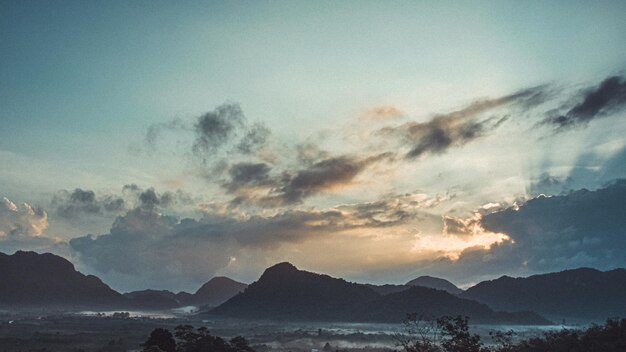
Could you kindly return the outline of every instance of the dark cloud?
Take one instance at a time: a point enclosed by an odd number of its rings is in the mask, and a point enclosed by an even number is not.
[[[466,249],[457,260],[443,258],[435,262],[421,264],[424,270],[465,280],[469,277],[491,276],[504,274],[515,275],[556,271],[584,266],[605,270],[626,265],[626,182],[623,178],[601,189],[593,191],[583,189],[563,195],[550,197],[540,196],[530,200],[522,205],[512,207],[486,215],[480,220],[480,224],[485,230],[508,235],[510,239],[493,245],[489,248],[478,247]],[[465,227],[459,226],[461,233]]]
[[[409,150],[405,156],[409,159],[414,159],[426,154],[440,154],[446,152],[449,148],[462,146],[482,136],[495,129],[507,120],[508,116],[492,116],[485,118],[479,118],[483,114],[500,107],[509,106],[514,106],[527,109],[545,102],[547,95],[545,86],[539,86],[520,91],[513,94],[494,99],[485,99],[476,101],[461,109],[447,114],[437,115],[429,121],[421,123],[415,122],[406,123],[397,127],[388,127],[380,130],[381,135],[400,137],[403,144],[408,145]]]
[[[321,192],[348,185],[352,183],[356,176],[375,163],[393,158],[393,154],[389,153],[384,153],[374,156],[360,159],[355,157],[345,156],[334,157],[319,161],[307,167],[296,172],[292,175],[288,173],[282,174],[280,182],[280,186],[273,189],[270,195],[264,199],[270,204],[284,205],[287,204],[297,204],[302,202],[306,198]]]
[[[267,144],[271,131],[263,124],[259,122],[251,123],[249,122],[238,104],[229,103],[221,105],[210,111],[198,117],[193,121],[187,121],[177,118],[167,122],[153,124],[147,128],[145,139],[146,143],[150,148],[155,148],[158,140],[165,131],[194,133],[190,150],[193,154],[205,163],[216,159],[220,156],[237,154],[242,155],[254,155]]]
[[[270,130],[261,123],[250,124],[238,104],[224,104],[198,118],[194,126],[196,137],[192,149],[195,155],[206,161],[211,159],[215,159],[216,155],[223,151],[229,154],[238,154],[247,155],[256,154],[266,143],[271,133]]]
[[[259,123],[255,123],[248,129],[239,142],[236,147],[237,151],[241,153],[246,155],[253,154],[262,146],[266,143],[271,133],[269,129],[264,125]]]
[[[237,136],[244,127],[246,123],[246,119],[240,107],[235,104],[225,104],[218,107],[214,110],[199,117],[194,127],[197,137],[194,143],[193,149],[195,153],[205,156],[208,154],[215,153],[218,149]]]
[[[573,179],[570,177],[561,177],[553,176],[548,173],[542,173],[538,178],[534,179],[531,183],[528,191],[531,196],[548,195],[557,195],[565,193],[571,190]]]
[[[125,202],[123,198],[109,195],[102,197],[97,197],[94,191],[77,188],[70,192],[65,190],[57,192],[53,197],[51,204],[56,210],[56,214],[61,217],[67,219],[71,219],[83,215],[101,215],[105,213],[119,213],[125,210]]]
[[[542,124],[552,125],[558,133],[578,126],[585,126],[593,119],[611,114],[622,108],[626,105],[626,80],[620,76],[613,76],[607,78],[598,85],[587,89],[582,95],[581,100],[564,114],[560,115],[555,113],[543,120]]]
[[[236,193],[243,189],[271,186],[274,182],[271,178],[270,175],[271,168],[265,163],[247,163],[238,163],[231,166],[228,172],[229,176],[229,180],[223,185],[229,192]]]

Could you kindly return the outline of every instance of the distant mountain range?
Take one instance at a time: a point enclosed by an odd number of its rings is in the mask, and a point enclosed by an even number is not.
[[[244,289],[248,285],[223,277],[215,277],[205,284],[194,294],[182,292],[176,294],[166,290],[144,290],[121,294],[112,289],[95,276],[83,274],[75,270],[73,264],[61,257],[49,253],[39,254],[32,252],[17,251],[14,255],[0,254],[0,308],[10,309],[20,307],[34,307],[84,309],[131,309],[164,310],[187,305],[197,305],[216,306]]]
[[[325,275],[300,270],[288,263],[281,263],[268,268],[257,281],[248,286],[225,277],[215,277],[198,289],[195,293],[145,290],[119,294],[96,277],[78,272],[70,262],[55,255],[19,251],[12,255],[0,254],[0,309],[36,308],[57,309],[129,309],[164,310],[189,305],[202,306],[206,314],[223,317],[298,320],[371,322],[400,322],[408,312],[436,316],[466,314],[476,323],[543,324],[548,322],[544,317],[559,322],[563,319],[603,320],[609,317],[626,316],[626,270],[619,269],[603,272],[593,269],[584,268],[521,278],[502,277],[498,279],[482,282],[464,291],[445,280],[426,276],[409,281],[406,285],[373,285],[352,283]]]
[[[448,280],[443,279],[430,276],[421,276],[417,278],[410,281],[405,284],[407,286],[418,286],[431,288],[436,289],[443,290],[451,294],[455,295],[459,294],[463,292],[463,290],[459,288]]]
[[[449,281],[439,278],[428,276],[421,276],[410,281],[403,285],[394,285],[390,284],[380,285],[364,284],[378,293],[384,295],[392,293],[396,293],[404,291],[414,286],[425,287],[435,289],[442,290],[454,295],[458,295],[464,291]]]
[[[124,296],[130,299],[136,307],[147,309],[169,309],[184,306],[194,305],[206,308],[217,306],[235,295],[246,288],[248,285],[231,279],[226,277],[214,277],[202,286],[193,294],[185,292],[174,293],[167,290],[144,290],[125,293]]]
[[[460,298],[445,291],[424,287],[414,286],[402,291],[383,295],[367,285],[352,283],[325,275],[302,271],[288,263],[281,263],[267,269],[259,279],[244,291],[208,313],[219,316],[243,318],[330,321],[386,322],[394,323],[402,321],[408,313],[416,313],[426,316],[457,315],[458,314],[470,316],[473,322],[480,323],[540,324],[550,324],[547,320],[532,312],[512,313],[495,312],[487,306],[474,301]]]
[[[506,310],[516,309],[523,310],[531,310],[555,320],[568,319],[589,319],[602,321],[610,317],[626,317],[626,269],[617,269],[604,272],[588,268],[581,268],[561,272],[530,276],[525,278],[514,278],[507,276],[503,276],[495,280],[481,282],[462,293],[461,297],[478,301],[486,304],[495,309]]]

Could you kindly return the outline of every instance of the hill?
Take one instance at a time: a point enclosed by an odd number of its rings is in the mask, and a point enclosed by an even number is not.
[[[105,284],[97,277],[90,275],[85,275],[77,271],[71,263],[63,258],[49,253],[39,254],[32,252],[18,251],[12,255],[0,253],[0,306],[7,308],[44,306],[48,308],[61,307],[87,307],[91,308],[120,307],[128,307],[129,303],[126,298]]]
[[[245,289],[248,285],[244,283],[238,282],[227,277],[215,277],[210,280],[199,288],[192,296],[187,298],[186,303],[201,306],[209,306],[213,307],[218,306]]]
[[[436,289],[443,290],[449,293],[454,295],[462,293],[463,291],[455,285],[449,281],[444,279],[430,276],[421,276],[406,283],[407,286],[418,286]]]
[[[551,322],[532,312],[496,312],[486,305],[467,299],[463,299],[442,290],[418,286],[413,286],[406,290],[395,293],[390,293],[368,303],[359,309],[357,317],[359,321],[387,322],[392,323],[399,322],[409,313],[415,313],[427,317],[438,317],[446,315],[454,316],[461,315],[470,317],[472,323],[496,324],[511,324],[534,325],[550,324]]]
[[[495,309],[508,310],[531,310],[555,320],[568,319],[581,319],[604,320],[609,317],[626,316],[626,269],[617,269],[604,272],[588,268],[581,268],[561,272],[538,275],[522,278],[515,278],[504,276],[494,280],[482,282],[466,290],[461,296],[469,299],[473,299],[486,304]]]
[[[549,322],[533,313],[499,313],[480,303],[459,298],[444,291],[422,287],[412,287],[403,291],[382,295],[367,285],[352,283],[325,275],[300,270],[288,263],[281,263],[265,270],[261,277],[242,292],[208,313],[212,315],[235,318],[273,319],[299,321],[311,320],[319,321],[387,322],[394,323],[401,322],[409,312],[429,315],[456,314],[467,315],[479,322],[522,324],[544,324]]]
[[[235,296],[216,308],[210,311],[211,314],[230,317],[272,319],[332,321],[343,320],[351,320],[355,310],[359,305],[378,298],[379,294],[366,286],[347,282],[343,280],[324,275],[299,270],[289,263],[281,263],[268,268],[257,281],[248,286],[243,292]]]

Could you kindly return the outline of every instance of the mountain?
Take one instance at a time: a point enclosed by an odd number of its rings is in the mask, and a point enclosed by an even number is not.
[[[124,296],[130,300],[134,307],[142,309],[152,309],[161,310],[174,308],[189,305],[194,305],[204,307],[214,307],[224,302],[246,288],[247,284],[241,283],[226,277],[214,277],[202,286],[193,294],[183,291],[176,293],[166,290],[144,290],[125,293]]]
[[[97,277],[90,275],[85,275],[77,271],[71,263],[63,258],[49,253],[39,254],[32,252],[18,251],[11,256],[0,252],[0,306],[5,308],[28,307],[39,307],[44,306],[48,308],[61,307],[77,307],[101,308],[110,307],[129,307],[128,302],[126,298],[106,285]]]
[[[152,290],[148,289],[148,290],[135,291],[122,294],[128,299],[134,307],[141,309],[145,309],[166,310],[182,306],[177,297],[177,295],[170,291],[166,290]]]
[[[307,320],[324,321],[383,322],[397,323],[403,320],[407,313],[419,313],[427,315],[458,314],[468,315],[477,322],[524,324],[544,324],[549,322],[534,313],[498,313],[483,304],[459,298],[444,291],[421,287],[411,287],[399,292],[382,295],[370,286],[352,283],[325,275],[303,271],[288,263],[280,263],[265,270],[261,277],[242,292],[208,313],[213,315],[236,318],[274,319],[300,321]],[[385,287],[391,291],[399,287]]]
[[[452,283],[444,279],[439,278],[430,276],[421,276],[406,283],[407,286],[420,286],[425,287],[442,290],[454,295],[462,293],[463,291]]]
[[[386,295],[391,293],[395,293],[404,291],[410,288],[411,286],[404,285],[400,285],[386,284],[382,285],[364,284],[366,286],[372,289],[378,293],[382,295]]]
[[[581,319],[604,320],[609,317],[626,316],[626,270],[619,269],[603,272],[588,268],[582,268],[560,272],[531,276],[524,278],[515,278],[503,276],[495,280],[482,282],[466,290],[460,297],[473,299],[486,304],[495,309],[508,310],[531,310],[555,320],[568,319]]]
[[[336,321],[341,320],[351,320],[355,310],[361,305],[379,297],[378,293],[366,286],[347,282],[343,280],[324,275],[299,270],[289,263],[280,263],[266,269],[258,281],[254,282],[242,292],[211,311],[210,314],[229,317],[292,320]]]
[[[551,322],[533,312],[496,312],[486,305],[467,299],[463,299],[442,290],[418,286],[412,286],[406,290],[385,295],[368,303],[359,309],[358,321],[366,321],[385,322],[392,323],[400,321],[409,313],[416,313],[425,317],[439,317],[445,315],[461,315],[470,317],[472,323],[495,324],[513,324],[534,325],[551,324]]]
[[[187,297],[186,303],[201,306],[209,306],[213,307],[218,306],[245,289],[248,285],[244,283],[238,282],[227,277],[214,277],[198,289],[191,297]]]

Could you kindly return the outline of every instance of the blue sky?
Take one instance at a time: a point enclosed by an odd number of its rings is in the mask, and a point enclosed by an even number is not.
[[[464,248],[491,245],[503,239],[502,234],[473,233],[472,239],[442,235],[442,217],[472,219],[485,204],[498,203],[501,208],[536,197],[540,188],[551,195],[582,188],[597,189],[625,175],[619,165],[625,127],[619,91],[598,115],[564,132],[549,128],[546,115],[565,113],[610,76],[623,76],[626,65],[626,2],[586,1],[296,2],[266,2],[66,1],[1,1],[0,10],[0,195],[17,204],[24,202],[47,211],[46,231],[35,231],[41,248],[41,236],[52,238],[57,250],[87,271],[109,276],[109,281],[126,289],[135,274],[108,267],[94,248],[72,246],[69,241],[89,234],[110,235],[112,224],[141,203],[124,185],[186,195],[186,200],[158,209],[158,214],[205,221],[218,215],[240,220],[252,216],[266,218],[295,211],[325,211],[390,199],[401,205],[406,196],[438,202],[423,218],[399,225],[394,234],[368,227],[355,245],[353,265],[339,266],[331,257],[314,261],[310,254],[329,243],[310,239],[260,247],[206,242],[210,248],[230,248],[232,255],[222,264],[200,262],[197,268],[174,269],[170,286],[193,285],[217,271],[249,280],[271,261],[300,258],[305,268],[331,271],[357,280],[401,281],[416,272],[416,262],[443,256],[456,259]],[[198,119],[225,103],[240,107],[246,121],[238,137],[259,124],[271,132],[269,141],[253,154],[233,154],[235,149],[204,150],[217,155],[199,157],[193,152],[199,138]],[[297,203],[275,203],[297,192],[278,181],[278,174],[294,175],[328,166],[322,161],[346,162],[348,156],[355,173],[298,194]],[[86,213],[66,219],[60,205],[77,188],[94,191],[97,201],[121,196],[129,205],[119,212]],[[530,106],[498,104],[468,117],[474,126],[452,116],[430,125],[438,116],[465,109],[474,102],[501,98],[539,85],[546,101]],[[424,129],[448,127],[456,140],[449,148],[433,149],[411,162],[403,161],[407,140],[417,144],[427,140]],[[233,174],[241,163],[267,164],[269,174],[242,189],[233,190]],[[306,145],[318,151],[312,164],[299,164],[298,154]],[[397,262],[389,258],[406,245],[416,249]],[[145,141],[151,127],[160,132],[155,143]],[[378,269],[358,261],[363,250]],[[367,159],[384,152],[396,155],[382,161]],[[464,135],[471,126],[479,128],[476,138]],[[233,193],[245,202],[233,207]],[[339,237],[352,230],[334,229]],[[501,117],[502,125],[488,118]],[[21,247],[5,243],[7,250]],[[403,134],[402,125],[414,132]],[[392,137],[380,138],[382,130]]]

